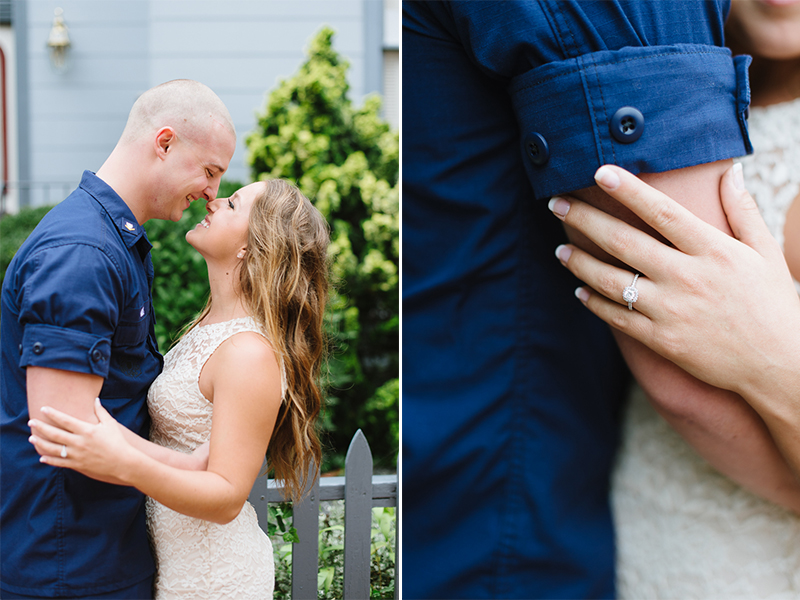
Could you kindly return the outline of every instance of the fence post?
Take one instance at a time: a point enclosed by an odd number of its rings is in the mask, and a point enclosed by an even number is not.
[[[370,448],[363,433],[359,428],[351,442],[345,459],[345,490],[344,494],[345,524],[344,559],[344,599],[364,599],[370,597],[370,564],[372,489],[372,472],[373,462]]]
[[[297,600],[315,600],[319,597],[317,589],[319,554],[319,521],[320,511],[319,478],[319,468],[313,465],[309,474],[310,490],[302,501],[293,505],[293,525],[296,529],[300,541],[293,544],[292,559],[292,599]]]

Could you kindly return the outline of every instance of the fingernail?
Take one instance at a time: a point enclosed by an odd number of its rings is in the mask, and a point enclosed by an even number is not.
[[[31,419],[30,421],[29,419],[28,425],[29,427],[33,427],[37,425],[38,425],[38,423],[35,419]]]
[[[584,303],[588,301],[590,294],[586,289],[582,287],[578,287],[575,291],[575,296]]]
[[[34,436],[30,436],[28,440],[30,443],[34,444],[38,441],[36,437]]]
[[[555,253],[557,258],[561,261],[562,264],[566,265],[571,255],[573,250],[569,246],[563,245],[559,245],[556,249]]]
[[[736,189],[741,191],[745,190],[745,186],[743,178],[743,171],[741,163],[734,163],[733,168],[733,182]]]
[[[559,197],[552,197],[548,204],[548,208],[557,216],[561,218],[566,216],[570,208],[570,203],[566,199]]]
[[[43,414],[48,414],[50,411],[49,407],[43,407],[42,406],[41,411]]]
[[[601,166],[595,174],[595,180],[597,183],[605,188],[614,191],[620,184],[620,180],[618,175],[613,170],[606,166]]]

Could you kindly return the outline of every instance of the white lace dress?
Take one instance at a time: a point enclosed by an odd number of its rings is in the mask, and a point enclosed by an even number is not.
[[[639,600],[650,599],[800,599],[800,518],[755,496],[713,470],[650,406],[638,385],[632,392],[623,427],[623,441],[612,485],[612,501],[618,540],[618,592],[621,599]],[[800,192],[800,100],[751,110],[750,131],[756,154],[743,160],[746,186],[757,200],[770,230],[782,245],[786,211]]]
[[[157,565],[155,595],[156,599],[234,599],[239,600],[272,598],[274,583],[274,567],[272,547],[269,539],[259,526],[254,508],[247,502],[236,519],[225,526],[180,514],[149,498],[147,502],[148,525]],[[148,404],[152,420],[151,439],[154,443],[183,452],[190,453],[210,438],[213,405],[201,394],[198,383],[202,367],[222,342],[237,333],[248,331],[260,332],[254,321],[250,317],[193,328],[165,357],[164,369],[148,391]]]

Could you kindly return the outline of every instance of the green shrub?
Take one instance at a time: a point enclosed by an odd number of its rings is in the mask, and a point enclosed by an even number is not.
[[[318,582],[318,598],[343,598],[344,542],[344,501],[330,501],[320,503]],[[396,507],[374,507],[372,513],[370,556],[370,598],[395,598],[395,593]],[[275,558],[275,580],[274,599],[291,599],[291,586],[293,549],[292,542],[298,541],[296,529],[292,526],[292,512],[290,503],[269,505],[268,530],[273,546]]]
[[[370,97],[357,109],[347,97],[349,87],[346,76],[349,65],[332,48],[333,31],[326,26],[311,41],[308,59],[293,78],[282,81],[270,94],[255,131],[245,138],[254,180],[277,177],[294,180],[331,223],[332,241],[330,251],[335,286],[326,323],[334,346],[329,363],[329,395],[324,424],[335,453],[326,466],[340,467],[353,433],[361,427],[370,442],[377,467],[394,468],[399,445],[397,421],[399,390],[399,285],[399,143],[397,134],[379,117],[380,98]]]
[[[21,245],[52,206],[20,210],[17,214],[4,216],[0,222],[0,286],[1,286],[8,266]]]

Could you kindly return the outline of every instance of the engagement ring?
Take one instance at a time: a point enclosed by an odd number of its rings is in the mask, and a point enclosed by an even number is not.
[[[636,283],[639,277],[638,272],[634,277],[633,282],[627,287],[623,291],[622,296],[623,300],[627,303],[629,310],[633,310],[632,304],[637,301],[638,297],[638,290],[636,287]]]
[[[62,445],[62,447],[60,455],[63,458],[67,458],[67,450],[66,445]]]

